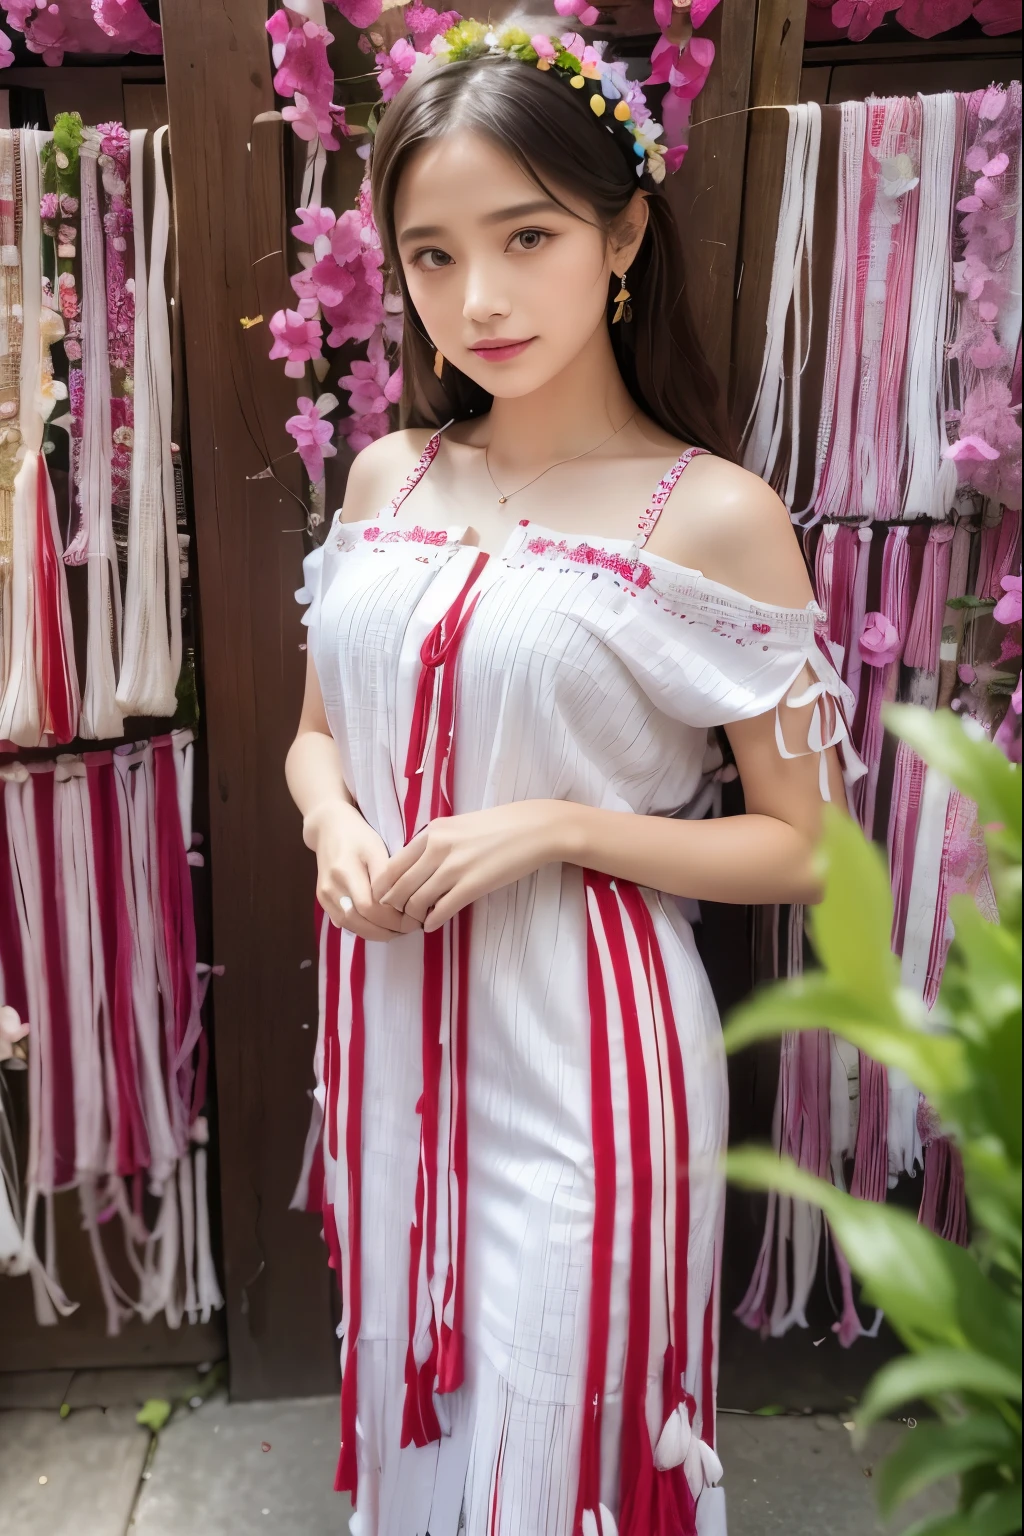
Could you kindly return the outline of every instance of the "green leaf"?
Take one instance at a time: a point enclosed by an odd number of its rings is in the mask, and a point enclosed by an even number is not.
[[[146,1401],[136,1415],[136,1421],[140,1426],[150,1429],[152,1433],[157,1434],[164,1426],[172,1413],[172,1405],[168,1400],[154,1398]]]
[[[889,875],[880,851],[865,839],[855,821],[829,806],[826,812],[821,849],[827,876],[825,899],[810,912],[810,930],[815,951],[834,982],[864,1003],[880,1018],[896,1018],[894,995],[899,982],[899,966],[891,951],[892,903]]]
[[[947,1395],[969,1394],[1001,1402],[1021,1400],[1021,1373],[1009,1365],[970,1349],[938,1348],[898,1358],[884,1366],[869,1383],[856,1414],[858,1427],[865,1427],[890,1414],[908,1402],[917,1399],[933,1399]]]
[[[969,1345],[998,1362],[1020,1351],[1021,1309],[983,1273],[973,1255],[928,1231],[909,1213],[898,1208],[855,1199],[768,1149],[744,1148],[728,1154],[725,1171],[733,1181],[748,1187],[770,1189],[821,1206],[847,1259],[862,1282],[867,1300],[885,1311],[889,1321],[910,1348],[942,1343],[960,1349]]]
[[[1000,750],[989,741],[971,736],[958,716],[947,710],[932,712],[911,706],[891,705],[883,708],[883,720],[887,727],[913,747],[928,765],[937,769],[978,805],[981,823],[1002,823],[1020,841],[1022,821],[1020,776]]]
[[[946,602],[946,608],[954,610],[970,610],[990,612],[995,606],[995,599],[980,599],[970,593]]]
[[[903,1536],[1017,1536],[1021,1529],[1021,1490],[1019,1486],[1006,1489],[977,1502],[969,1512],[949,1515],[928,1517],[914,1524]]]
[[[991,1415],[972,1414],[950,1423],[922,1423],[907,1432],[897,1448],[882,1463],[876,1484],[879,1505],[883,1515],[888,1515],[899,1505],[936,1481],[988,1464],[1013,1461],[1015,1449],[1014,1436],[1003,1420]]]

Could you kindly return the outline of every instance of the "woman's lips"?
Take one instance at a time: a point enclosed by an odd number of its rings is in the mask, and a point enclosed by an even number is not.
[[[509,341],[488,341],[479,343],[470,348],[476,356],[492,362],[509,360],[518,356],[537,338],[528,338],[523,340]]]

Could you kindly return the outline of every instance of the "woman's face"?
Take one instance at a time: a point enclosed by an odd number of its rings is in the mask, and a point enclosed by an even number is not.
[[[494,396],[511,398],[531,393],[562,373],[605,321],[614,251],[586,205],[566,194],[571,213],[549,198],[507,154],[482,135],[465,131],[430,142],[414,155],[401,177],[395,208],[396,241],[409,293],[426,333],[445,358]]]

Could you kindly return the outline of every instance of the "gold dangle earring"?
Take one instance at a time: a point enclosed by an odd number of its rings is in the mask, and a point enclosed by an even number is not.
[[[435,348],[435,354],[433,368],[434,375],[437,379],[441,380],[445,359],[440,349]]]
[[[629,322],[632,317],[630,302],[631,295],[626,286],[626,272],[620,276],[620,289],[613,301],[617,306],[613,317],[612,324],[618,323],[623,320]]]

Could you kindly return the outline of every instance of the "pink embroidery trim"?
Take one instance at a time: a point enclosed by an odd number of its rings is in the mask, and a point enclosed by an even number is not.
[[[676,462],[659,483],[652,496],[650,504],[638,521],[638,543],[641,548],[645,545],[654,529],[666,503],[680,477],[694,457],[704,454],[708,451],[694,446],[685,450]]]
[[[367,543],[388,543],[411,542],[435,546],[445,546],[450,540],[446,529],[427,529],[417,525],[412,527],[403,527],[382,532],[378,525],[364,530],[362,537]]]
[[[418,462],[408,476],[396,495],[381,511],[380,517],[395,516],[404,501],[419,482],[436,455],[441,439],[440,429],[430,439],[425,446]]]
[[[525,548],[529,553],[540,556],[554,556],[589,566],[595,566],[612,571],[642,590],[648,586],[654,578],[651,569],[645,562],[628,560],[623,556],[583,542],[571,546],[566,540],[556,541],[537,536],[527,541]]]

